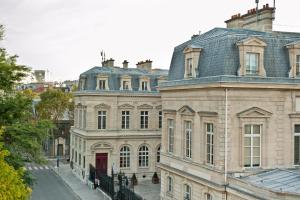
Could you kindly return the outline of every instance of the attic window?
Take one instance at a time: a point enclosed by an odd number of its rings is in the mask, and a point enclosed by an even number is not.
[[[255,37],[250,37],[245,39],[238,42],[237,43],[239,50],[240,66],[238,70],[238,75],[240,76],[244,76],[253,75],[265,77],[266,76],[266,72],[264,66],[264,49],[267,45],[266,43],[259,38]]]
[[[123,90],[128,90],[129,88],[129,82],[127,81],[123,81]]]
[[[199,58],[200,56],[201,48],[193,45],[186,47],[183,52],[185,57],[184,59],[185,59],[184,67],[185,71],[184,74],[184,78],[195,78],[197,74],[197,70]]]
[[[106,88],[106,81],[104,80],[99,80],[99,89],[101,90],[105,90]]]
[[[258,74],[259,58],[259,54],[255,53],[246,53],[246,73],[247,75],[251,75]]]
[[[97,77],[97,81],[96,90],[109,90],[108,83],[108,76],[106,75],[98,75]]]

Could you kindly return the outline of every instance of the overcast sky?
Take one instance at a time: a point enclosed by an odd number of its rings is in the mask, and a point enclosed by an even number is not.
[[[119,67],[124,59],[128,59],[130,67],[134,67],[137,62],[142,60],[151,59],[155,68],[162,68],[169,69],[173,48],[177,45],[187,40],[193,35],[200,31],[203,33],[215,27],[225,27],[225,20],[238,13],[244,14],[249,9],[255,7],[255,0],[0,0],[0,23],[6,26],[6,36],[4,41],[0,42],[0,47],[5,47],[9,53],[19,55],[19,62],[35,69],[48,69],[52,75],[52,79],[60,81],[70,79],[78,79],[79,74],[93,67],[101,65],[100,53],[102,49],[106,52],[106,58],[115,58],[115,64]],[[300,0],[276,0],[276,8],[275,30],[300,32],[299,10]],[[272,7],[274,0],[260,0],[260,7],[268,2]]]

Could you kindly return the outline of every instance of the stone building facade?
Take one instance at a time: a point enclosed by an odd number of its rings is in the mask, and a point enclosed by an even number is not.
[[[106,174],[110,175],[112,170],[116,173],[122,172],[130,177],[134,172],[138,179],[151,179],[154,173],[158,171],[156,166],[160,159],[161,132],[162,122],[162,113],[161,98],[159,93],[156,89],[158,83],[166,79],[168,70],[152,69],[152,61],[148,60],[138,63],[136,68],[128,68],[128,62],[124,60],[123,68],[114,66],[112,58],[103,63],[103,67],[95,67],[81,74],[79,81],[79,91],[74,94],[75,98],[75,122],[74,126],[71,130],[71,160],[73,164],[73,171],[81,180],[87,181],[89,174],[89,167],[92,166],[96,168],[97,174]]]
[[[248,21],[252,16],[254,22],[246,27],[230,24],[230,28],[216,28],[201,35],[195,36],[190,40],[178,46],[174,50],[170,67],[168,81],[160,84],[159,88],[161,95],[163,114],[162,143],[161,162],[159,166],[161,170],[161,199],[209,200],[256,199],[299,199],[300,170],[299,172],[300,156],[300,80],[299,76],[300,62],[300,33],[277,32],[270,30],[271,25],[265,30],[261,32],[262,26],[255,26],[256,11],[246,15]],[[258,17],[265,17],[267,12],[272,14],[275,9],[265,6],[259,12]],[[267,23],[273,23],[271,18]],[[237,18],[233,17],[232,22]]]

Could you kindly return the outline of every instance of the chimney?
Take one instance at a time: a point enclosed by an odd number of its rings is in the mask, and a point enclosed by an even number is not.
[[[149,59],[145,61],[141,61],[136,64],[137,68],[140,69],[144,69],[150,72],[152,69],[152,61]]]
[[[269,7],[269,4],[265,4],[267,5],[263,5],[263,7],[257,11],[256,8],[255,8],[248,10],[246,14],[242,15],[238,14],[231,17],[231,19],[225,21],[226,25],[227,23],[227,28],[242,29],[249,29],[259,31],[268,32],[272,31],[273,27],[273,21],[275,18],[275,8]]]
[[[107,67],[114,67],[114,59],[111,58],[102,62],[102,66]]]
[[[123,68],[126,69],[128,68],[128,63],[130,63],[126,60],[124,60],[122,64],[123,64]]]

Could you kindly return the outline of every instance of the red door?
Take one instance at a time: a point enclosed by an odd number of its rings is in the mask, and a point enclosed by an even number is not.
[[[96,169],[97,175],[104,174],[106,175],[107,173],[107,153],[96,153]]]

